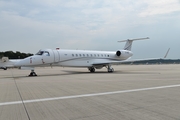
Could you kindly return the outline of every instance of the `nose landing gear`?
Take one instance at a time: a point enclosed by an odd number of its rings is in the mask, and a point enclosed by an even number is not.
[[[37,76],[37,74],[33,71],[35,70],[31,70],[30,74],[28,75],[31,76]]]

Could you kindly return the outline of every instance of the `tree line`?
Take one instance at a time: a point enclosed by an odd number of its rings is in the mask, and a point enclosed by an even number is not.
[[[7,51],[5,52],[0,52],[0,59],[3,57],[8,57],[10,59],[23,59],[27,57],[34,55],[30,53],[22,53],[18,51],[15,52],[11,51]]]
[[[124,64],[180,64],[180,59],[156,59],[154,60],[144,60],[132,62],[127,63],[129,62],[123,63]]]

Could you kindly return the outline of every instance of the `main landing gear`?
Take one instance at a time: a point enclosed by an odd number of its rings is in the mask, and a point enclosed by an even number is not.
[[[30,74],[28,75],[31,76],[37,76],[37,74],[33,71],[35,70],[31,70]]]
[[[5,70],[7,70],[7,67],[2,68]]]
[[[109,65],[106,67],[108,72],[110,73],[114,72],[114,69],[110,66],[112,65]]]
[[[95,68],[93,67],[89,67],[88,70],[92,73],[96,72],[95,71]]]
[[[106,66],[108,73],[110,73],[114,72],[114,69],[110,66],[112,65],[108,65]],[[92,73],[96,72],[95,71],[95,67],[89,67],[88,70]]]

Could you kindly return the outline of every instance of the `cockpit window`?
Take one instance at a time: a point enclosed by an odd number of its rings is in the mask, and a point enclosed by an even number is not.
[[[47,56],[51,56],[50,55],[48,51],[44,51],[43,55]]]
[[[37,55],[41,55],[45,52],[43,51],[39,51],[39,52],[35,54]]]
[[[39,55],[50,56],[49,52],[47,51],[38,51],[40,52],[36,53],[36,55]]]

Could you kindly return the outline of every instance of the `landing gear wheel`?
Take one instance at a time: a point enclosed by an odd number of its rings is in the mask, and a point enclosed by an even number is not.
[[[108,65],[107,67],[107,71],[110,73],[114,72],[114,69],[110,66],[112,65]]]
[[[5,70],[7,70],[7,67],[2,68]]]
[[[110,69],[108,69],[109,74],[110,73],[114,72],[114,69],[112,68]]]
[[[37,76],[37,75],[34,71],[33,69],[29,75],[30,76]]]
[[[94,73],[95,72],[95,68],[93,67],[89,67],[91,68],[88,68],[91,73]]]

